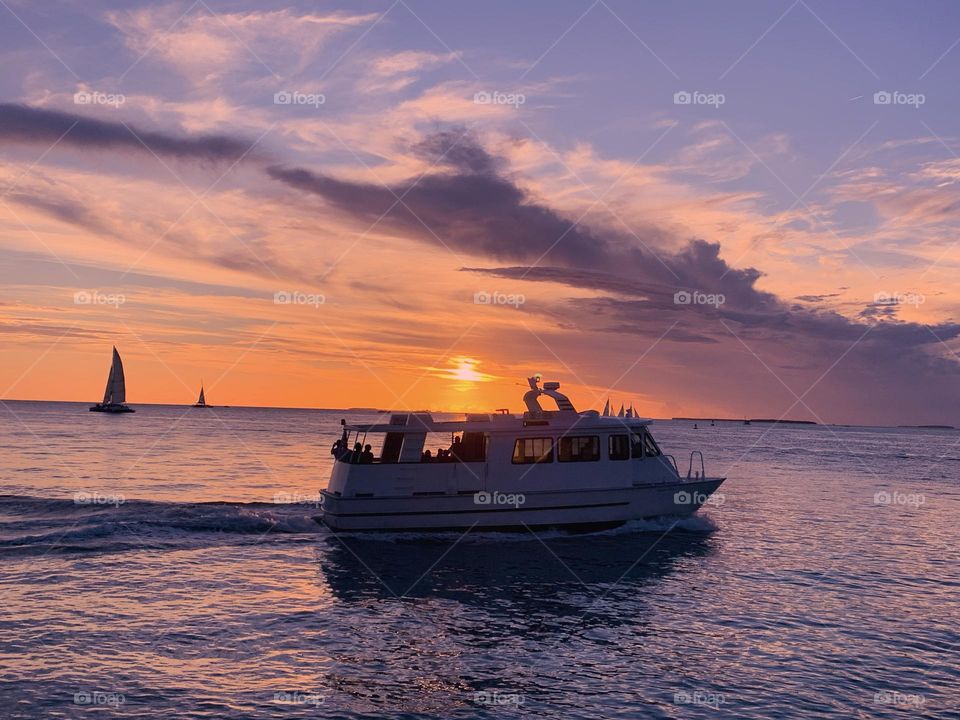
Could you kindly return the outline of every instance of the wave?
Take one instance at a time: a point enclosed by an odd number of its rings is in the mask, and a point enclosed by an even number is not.
[[[77,500],[55,499],[26,496],[2,495],[0,499],[0,555],[37,554],[75,552],[95,552],[177,546],[204,541],[242,541],[246,537],[262,538],[317,534],[324,531],[314,518],[318,511],[313,505],[293,504],[208,502],[204,503],[181,503],[129,500],[113,496],[80,495]]]

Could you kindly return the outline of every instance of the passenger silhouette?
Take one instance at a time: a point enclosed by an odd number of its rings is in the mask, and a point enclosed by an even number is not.
[[[370,464],[374,462],[374,456],[371,450],[371,445],[367,444],[364,449],[360,456],[359,463],[362,464]]]

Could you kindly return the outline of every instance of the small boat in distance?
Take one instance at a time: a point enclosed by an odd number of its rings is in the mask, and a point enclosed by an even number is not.
[[[609,407],[602,416],[597,410],[577,411],[555,382],[540,383],[540,376],[528,378],[530,389],[523,397],[527,410],[521,417],[506,413],[470,413],[461,421],[440,421],[425,413],[393,413],[388,422],[352,423],[342,420],[342,433],[330,450],[335,459],[327,487],[321,491],[322,515],[316,519],[337,531],[509,530],[524,531],[540,527],[586,530],[614,527],[635,519],[659,516],[687,516],[696,512],[726,479],[720,476],[707,476],[702,453],[692,450],[686,474],[682,474],[673,456],[663,453],[648,429],[652,422],[622,408],[615,417]],[[557,410],[542,409],[541,396],[555,401]],[[442,444],[435,452],[427,445]]]
[[[204,389],[201,383],[201,388],[198,400],[192,407],[203,408],[208,408],[213,407],[206,403]]]
[[[131,413],[136,411],[125,404],[125,377],[122,362],[115,345],[113,349],[112,362],[105,389],[103,401],[89,408],[93,412],[122,413]]]

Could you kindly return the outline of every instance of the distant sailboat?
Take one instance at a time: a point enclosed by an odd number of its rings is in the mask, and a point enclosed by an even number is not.
[[[609,398],[608,398],[604,407],[604,409],[602,415],[604,417],[609,417],[611,413],[610,403]]]
[[[201,388],[198,400],[192,407],[206,408],[213,407],[206,403],[204,389],[201,383]]]
[[[91,411],[96,412],[121,413],[131,413],[136,411],[125,404],[125,377],[121,358],[115,346],[113,348],[112,362],[105,389],[103,401],[88,409]]]

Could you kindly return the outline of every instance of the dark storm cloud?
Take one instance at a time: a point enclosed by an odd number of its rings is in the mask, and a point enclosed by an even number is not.
[[[762,273],[754,268],[732,268],[721,256],[721,244],[695,239],[670,252],[658,248],[681,245],[676,238],[651,223],[637,230],[638,238],[577,225],[524,191],[500,169],[502,164],[466,132],[455,130],[432,134],[413,147],[418,155],[436,164],[437,170],[419,178],[390,186],[341,180],[301,168],[271,167],[266,171],[272,178],[308,194],[356,218],[371,222],[380,219],[431,245],[445,244],[457,251],[488,259],[521,263],[500,268],[463,268],[507,279],[548,282],[603,293],[603,297],[567,301],[557,322],[610,331],[660,335],[666,323],[682,317],[683,341],[709,343],[737,328],[751,338],[784,342],[858,342],[861,337],[883,355],[917,352],[937,341],[926,325],[896,322],[874,323],[883,313],[865,312],[860,322],[822,308],[791,305],[771,293],[756,288]],[[679,289],[722,296],[722,304],[677,304],[673,296]],[[931,329],[944,341],[960,336],[960,326],[947,322]],[[810,295],[801,299],[815,303],[833,297]]]
[[[415,147],[416,153],[436,163],[437,171],[392,186],[341,180],[302,168],[275,166],[267,169],[271,177],[303,192],[318,196],[328,204],[358,219],[371,223],[379,219],[425,242],[478,256],[513,261],[536,261],[542,257],[547,263],[613,269],[620,259],[613,243],[624,239],[597,235],[584,225],[577,225],[528,195],[510,179],[497,171],[499,163],[472,138],[461,133],[444,132],[429,136]],[[653,226],[640,229],[653,244],[669,238]]]
[[[223,135],[178,136],[170,133],[139,129],[133,125],[95,119],[76,114],[9,103],[0,103],[0,143],[24,143],[52,145],[58,141],[63,145],[79,148],[149,153],[186,160],[231,161],[241,158],[251,147],[251,143],[244,139]]]
[[[579,283],[601,291],[624,283],[649,293],[666,296],[681,288],[722,294],[735,306],[758,307],[777,305],[774,296],[756,290],[754,284],[762,274],[753,268],[733,269],[720,257],[720,244],[693,240],[677,253],[654,249],[677,243],[676,238],[651,223],[635,228],[638,238],[609,231],[601,233],[568,219],[527,193],[499,170],[500,162],[465,132],[447,131],[428,136],[414,147],[417,154],[436,163],[437,171],[392,186],[342,180],[301,168],[274,166],[267,169],[269,176],[301,191],[321,198],[325,203],[369,224],[379,219],[427,243],[494,260],[533,263],[580,274]]]
[[[459,131],[443,131],[432,134],[413,146],[414,153],[438,166],[446,165],[463,171],[481,174],[485,173],[494,174],[503,162],[491,155],[465,130]]]
[[[596,252],[604,243],[584,228],[572,228],[572,224],[544,206],[528,202],[523,193],[511,183],[494,174],[458,173],[427,175],[418,181],[389,187],[371,183],[346,182],[300,168],[271,167],[267,169],[271,177],[299,190],[322,197],[327,203],[359,219],[372,223],[379,218],[431,244],[446,245],[455,250],[500,260],[534,260],[543,253],[558,261],[573,263]]]
[[[513,266],[497,268],[463,268],[468,271],[506,279],[547,282],[603,292],[606,297],[569,300],[568,309],[578,309],[585,318],[604,317],[610,322],[594,328],[619,332],[632,327],[635,333],[660,335],[666,325],[678,318],[693,338],[714,338],[730,334],[720,320],[743,331],[746,337],[780,340],[802,337],[813,340],[855,342],[864,336],[864,342],[879,346],[889,346],[892,352],[902,354],[906,349],[927,346],[960,337],[960,325],[948,322],[933,326],[902,322],[867,323],[855,321],[833,311],[788,306],[771,294],[754,291],[752,304],[750,293],[742,292],[740,304],[727,301],[718,306],[677,304],[674,299],[675,287],[631,280],[609,273],[552,267]],[[880,310],[891,305],[876,305]],[[873,315],[865,310],[860,316]]]
[[[883,303],[871,303],[859,313],[859,317],[867,319],[896,319],[899,308],[897,304]]]

